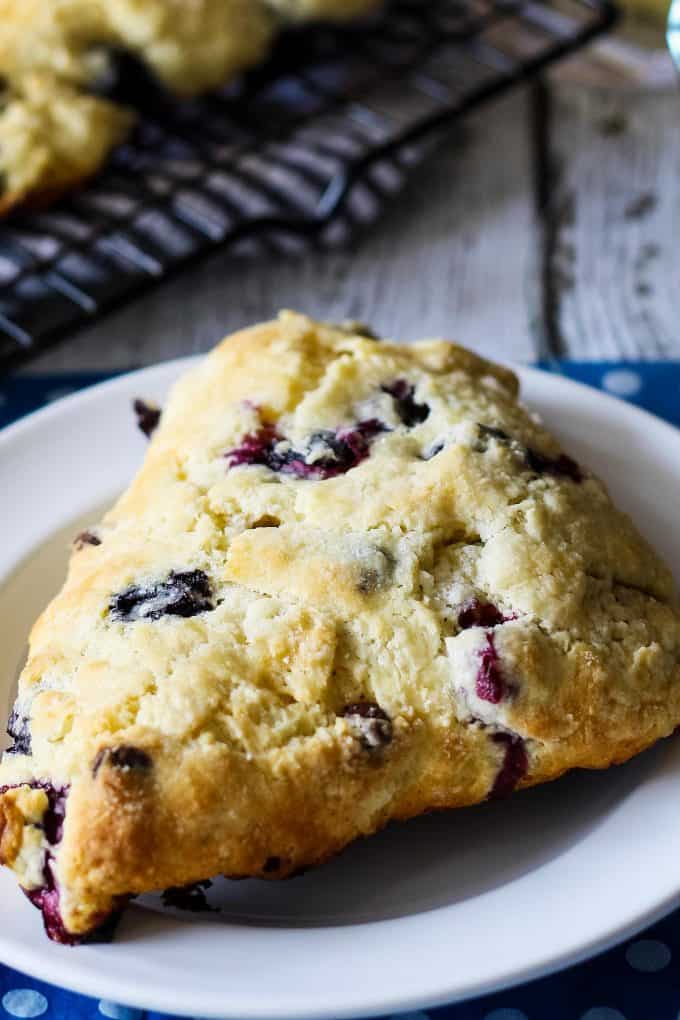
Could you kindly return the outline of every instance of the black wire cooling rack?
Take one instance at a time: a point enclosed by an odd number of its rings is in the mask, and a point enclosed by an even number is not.
[[[0,225],[0,370],[11,367],[220,246],[229,244],[242,253],[263,248],[290,253],[305,246],[342,244],[375,216],[445,129],[471,109],[582,46],[615,22],[616,10],[608,0],[394,0],[376,21],[342,28],[316,26],[284,34],[267,66],[206,97],[181,103],[169,101],[139,66],[120,53],[112,89],[144,101],[139,125],[131,141],[116,150],[105,171],[86,188],[48,210],[17,213]]]

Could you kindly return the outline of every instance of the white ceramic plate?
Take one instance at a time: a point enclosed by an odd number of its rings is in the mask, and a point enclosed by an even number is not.
[[[600,774],[577,774],[501,803],[415,820],[353,847],[333,863],[292,882],[275,884],[252,881],[224,884],[217,891],[224,908],[220,914],[163,916],[156,901],[130,908],[113,945],[69,949],[47,943],[38,916],[6,873],[0,874],[0,959],[17,969],[91,995],[159,1011],[206,1017],[253,1018],[321,1018],[388,1013],[451,1002],[540,975],[609,946],[673,907],[680,898],[680,811],[680,741],[671,740],[626,766]],[[124,487],[144,454],[145,441],[133,424],[129,402],[137,395],[162,401],[169,386],[187,365],[185,360],[123,377],[60,401],[0,433],[0,711],[9,703],[31,621],[60,585],[69,539]],[[522,369],[525,399],[561,437],[570,452],[604,476],[613,492],[680,574],[680,432],[632,407],[559,377]]]

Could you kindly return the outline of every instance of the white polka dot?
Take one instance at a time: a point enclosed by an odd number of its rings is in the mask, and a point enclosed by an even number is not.
[[[588,1010],[582,1015],[581,1020],[626,1020],[623,1014],[616,1009],[608,1007],[595,1007]]]
[[[527,1020],[526,1014],[520,1010],[512,1008],[500,1008],[492,1011],[485,1015],[484,1020]]]
[[[101,1000],[98,1007],[100,1013],[111,1020],[139,1020],[143,1015],[143,1011],[136,1009],[122,1006],[112,1002]]]
[[[623,397],[629,397],[638,393],[642,387],[642,381],[638,373],[630,370],[620,369],[622,370],[612,370],[605,373],[602,380],[603,387],[615,395]]]
[[[45,402],[50,403],[72,394],[74,391],[73,387],[60,387],[58,388],[52,389],[46,392],[45,397]]]
[[[671,962],[671,951],[665,943],[657,940],[643,939],[630,944],[626,951],[626,960],[633,969],[643,972],[653,973],[664,969]]]
[[[7,1013],[16,1018],[34,1018],[40,1016],[48,1010],[48,1002],[44,995],[36,991],[28,989],[16,989],[6,993],[2,1000],[2,1005]]]

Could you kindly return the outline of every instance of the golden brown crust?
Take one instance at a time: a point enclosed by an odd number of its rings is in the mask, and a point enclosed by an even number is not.
[[[3,189],[0,193],[0,215],[21,204],[37,207],[45,206],[63,194],[82,184],[96,173],[112,148],[125,137],[134,119],[130,112],[105,100],[86,95],[50,74],[31,73],[9,88],[4,106],[0,110],[0,175]]]
[[[672,731],[680,720],[680,618],[670,573],[597,481],[569,458],[518,402],[514,374],[441,340],[406,346],[372,340],[288,313],[231,337],[175,387],[140,473],[97,530],[99,545],[78,544],[64,589],[35,623],[16,716],[30,721],[31,754],[6,756],[0,766],[0,788],[40,782],[68,792],[63,837],[48,846],[30,841],[38,807],[10,790],[0,797],[2,856],[28,888],[46,851],[54,856],[64,924],[72,933],[86,933],[125,895],[192,882],[216,874],[282,877],[320,862],[392,819],[463,805],[554,778],[573,767],[602,768],[631,756]]]

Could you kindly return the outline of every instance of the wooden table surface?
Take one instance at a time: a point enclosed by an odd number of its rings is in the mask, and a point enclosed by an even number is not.
[[[254,261],[222,253],[88,329],[32,363],[27,371],[122,369],[207,349],[225,333],[289,307],[331,320],[353,318],[369,323],[382,335],[406,339],[443,334],[485,354],[523,361],[554,357],[593,359],[680,358],[680,94],[665,56],[638,56],[626,48],[622,68],[617,41],[598,46],[588,57],[562,65],[559,71],[484,108],[447,139],[375,226],[347,251]]]

